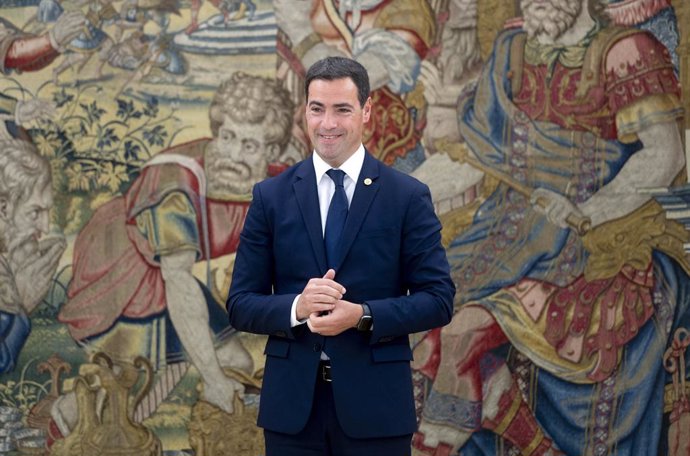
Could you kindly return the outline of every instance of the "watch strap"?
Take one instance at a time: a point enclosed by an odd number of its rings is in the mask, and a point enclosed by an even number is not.
[[[365,303],[361,304],[363,311],[363,313],[357,325],[357,331],[369,331],[373,324],[373,319],[369,305]]]

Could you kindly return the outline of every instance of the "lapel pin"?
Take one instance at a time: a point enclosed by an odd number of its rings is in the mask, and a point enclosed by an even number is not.
[[[367,186],[371,185],[373,181],[371,180],[373,179],[366,177],[368,178],[365,178],[363,182],[365,186]]]

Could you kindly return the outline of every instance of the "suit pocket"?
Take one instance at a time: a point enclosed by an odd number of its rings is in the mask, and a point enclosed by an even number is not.
[[[411,349],[408,345],[394,344],[392,345],[383,345],[372,348],[372,353],[373,361],[376,362],[408,361],[412,361],[413,358]]]
[[[290,342],[286,340],[277,339],[269,337],[264,352],[265,355],[283,358],[286,358],[288,355],[290,346]]]

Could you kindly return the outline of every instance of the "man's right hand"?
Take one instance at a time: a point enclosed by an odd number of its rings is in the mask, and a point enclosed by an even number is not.
[[[344,287],[334,280],[335,276],[335,271],[330,268],[322,278],[314,278],[310,279],[301,294],[296,305],[296,318],[301,321],[307,318],[314,313],[329,312],[335,307],[335,303],[342,298],[346,291]]]
[[[537,188],[532,193],[530,199],[531,203],[537,211],[545,215],[550,222],[560,228],[569,228],[568,217],[573,216],[581,220],[584,216],[582,213],[569,199],[562,195],[546,188]]]
[[[28,241],[35,245],[35,249],[29,254],[24,253],[17,256],[22,258],[11,258],[18,292],[27,313],[31,313],[42,300],[49,290],[51,285],[61,257],[66,247],[66,241],[64,237],[55,235],[45,239],[38,243]],[[16,249],[19,251],[24,249]]]

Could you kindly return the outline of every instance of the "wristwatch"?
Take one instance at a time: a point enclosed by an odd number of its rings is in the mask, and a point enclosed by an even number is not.
[[[363,313],[359,320],[359,321],[356,327],[358,331],[369,331],[373,324],[373,318],[371,314],[371,311],[368,304],[364,303],[365,304],[361,304],[363,309]]]

